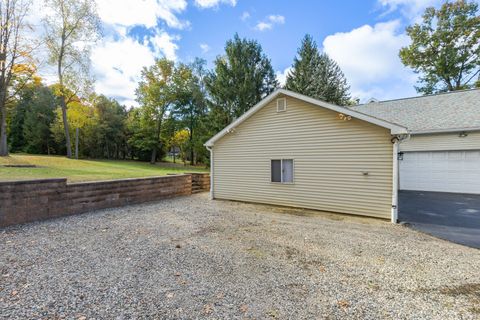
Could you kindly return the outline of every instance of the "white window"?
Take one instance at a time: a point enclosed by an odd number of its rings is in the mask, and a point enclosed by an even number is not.
[[[277,100],[277,112],[282,112],[286,111],[287,105],[286,98],[280,98],[278,99]]]
[[[293,169],[294,171],[293,159],[276,159],[271,161],[271,182],[282,183],[293,183],[294,174]]]

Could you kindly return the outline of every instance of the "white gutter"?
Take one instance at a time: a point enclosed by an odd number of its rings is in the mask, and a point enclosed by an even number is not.
[[[214,198],[214,157],[213,146],[206,146],[207,150],[209,150],[210,154],[210,199],[213,200]]]
[[[416,135],[428,134],[443,133],[456,133],[465,131],[466,132],[476,131],[480,131],[480,127],[470,127],[466,128],[456,128],[442,129],[422,130],[418,130],[412,131],[409,133]]]

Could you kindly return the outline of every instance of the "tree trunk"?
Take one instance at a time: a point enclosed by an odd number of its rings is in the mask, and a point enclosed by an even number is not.
[[[189,138],[190,142],[190,163],[192,166],[195,165],[194,153],[193,138],[194,120],[194,116],[192,113],[190,116],[190,134]]]
[[[3,102],[3,104],[4,105],[0,106],[1,110],[1,116],[0,114],[1,119],[0,132],[0,156],[8,156],[9,152],[8,153],[7,134],[7,130],[6,115],[7,117],[6,107]]]
[[[64,127],[66,144],[67,157],[72,159],[72,152],[70,136],[69,131],[69,126],[67,116],[67,112],[66,107],[65,98],[63,95],[60,100],[61,100],[62,118]]]
[[[162,121],[161,117],[159,117],[158,121],[157,119],[156,137],[156,143],[153,148],[150,162],[151,164],[155,164],[157,156],[158,147],[160,143],[160,137]]]
[[[79,128],[76,128],[75,145],[75,159],[77,159],[78,161],[79,147]]]
[[[152,151],[150,163],[153,164],[157,163],[156,162],[157,152],[157,147],[155,146]]]
[[[72,152],[67,115],[67,104],[65,100],[65,94],[63,78],[63,71],[62,67],[65,47],[65,30],[63,30],[61,40],[61,44],[59,56],[57,66],[57,71],[59,82],[61,93],[60,101],[61,105],[62,113],[62,118],[64,127],[66,144],[67,157],[72,159]]]
[[[190,133],[190,138],[189,136],[190,144],[190,163],[192,166],[195,165],[194,156],[193,138],[193,128],[191,128]]]

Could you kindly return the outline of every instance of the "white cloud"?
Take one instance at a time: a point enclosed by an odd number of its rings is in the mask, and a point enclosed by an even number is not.
[[[127,26],[142,25],[148,28],[157,26],[157,20],[161,18],[168,26],[173,28],[182,29],[189,26],[189,22],[180,20],[177,15],[185,10],[187,6],[186,0],[97,0],[98,10],[99,15],[103,22],[109,24]]]
[[[177,53],[179,36],[170,33],[158,26],[158,21],[163,20],[170,28],[186,28],[190,22],[180,20],[177,16],[187,8],[187,0],[97,0],[98,14],[107,31],[106,36],[92,48],[91,60],[92,64],[92,73],[96,79],[95,91],[117,99],[122,103],[129,105],[138,105],[135,101],[135,90],[138,84],[142,68],[153,64],[155,57],[163,56],[172,60],[178,60]],[[36,25],[38,30],[43,30],[40,23],[46,11],[37,9],[42,8],[43,2],[39,0],[33,0],[34,7],[28,20]],[[137,24],[149,29],[149,33],[140,41],[128,36],[129,29]],[[57,81],[53,68],[45,64],[40,64],[40,74],[48,84]],[[42,48],[41,52],[46,54],[46,49]]]
[[[122,103],[135,106],[135,90],[138,84],[142,68],[153,64],[156,57],[164,56],[172,60],[178,60],[177,52],[179,48],[178,42],[181,38],[158,24],[163,21],[167,28],[182,29],[188,28],[191,24],[188,20],[181,18],[181,14],[185,12],[189,3],[185,0],[96,0],[98,13],[103,25],[106,36],[92,48],[92,74],[96,77],[95,89],[97,93],[116,98]],[[32,12],[30,21],[41,29],[40,23],[46,11],[42,0],[33,0],[35,6]],[[201,8],[215,8],[222,4],[234,6],[237,4],[237,0],[195,0],[195,5]],[[40,75],[49,81],[56,81],[52,71],[52,67],[47,65],[40,65]],[[149,30],[142,39],[135,38],[128,32],[135,26],[141,26]],[[201,44],[202,52],[210,51],[208,44]],[[279,20],[273,19],[277,24]],[[46,52],[45,48],[41,50]]]
[[[410,23],[415,23],[420,22],[425,9],[428,7],[433,7],[437,8],[441,6],[446,1],[442,0],[377,0],[378,5],[386,11],[381,14],[384,16],[393,12],[397,11],[401,13]],[[473,2],[480,4],[480,0],[473,0]]]
[[[209,45],[204,43],[201,43],[200,46],[201,49],[204,54],[210,51],[210,49],[211,49]]]
[[[272,29],[273,25],[271,23],[263,22],[259,22],[255,27],[256,30],[263,31]]]
[[[122,103],[127,103],[137,105],[133,100],[135,97],[135,91],[140,77],[140,73],[143,67],[154,64],[154,54],[147,46],[127,37],[119,41],[108,40],[95,48],[92,52],[92,57],[93,70],[96,75],[97,79],[95,86],[95,91],[117,99]]]
[[[153,64],[156,56],[164,56],[171,60],[177,60],[176,52],[178,45],[173,41],[178,40],[178,36],[172,36],[162,30],[158,30],[155,36],[146,39],[141,43],[129,37],[125,36],[119,40],[107,39],[93,49],[91,58],[93,71],[96,76],[95,91],[117,99],[122,103],[129,105],[137,106],[135,100],[135,90],[139,82],[142,68]],[[150,45],[154,47],[154,51],[152,51]]]
[[[244,11],[240,17],[241,20],[244,21],[248,20],[250,17],[251,16],[249,12],[247,11],[245,11],[245,13]]]
[[[443,2],[440,0],[377,0],[379,5],[386,10],[382,15],[386,15],[395,11],[399,11],[402,15],[410,21],[414,22],[418,21],[427,7],[435,6],[436,7]]]
[[[237,0],[195,0],[195,5],[201,8],[208,8],[217,7],[221,4],[225,4],[233,6],[236,6],[237,2]]]
[[[145,39],[150,42],[153,46],[156,54],[158,56],[160,55],[165,57],[170,60],[176,61],[177,59],[176,51],[180,47],[174,42],[180,40],[180,36],[173,36],[162,30],[158,31],[154,37],[149,38]]]
[[[256,30],[261,31],[270,30],[276,25],[284,24],[285,22],[285,17],[281,15],[268,15],[265,20],[258,22],[256,26],[255,27]]]
[[[273,23],[280,24],[284,24],[285,22],[285,20],[284,16],[278,15],[269,15],[267,19]]]
[[[338,33],[326,37],[323,43],[324,51],[339,64],[351,85],[352,95],[363,99],[367,99],[374,94],[378,98],[382,99],[414,94],[415,75],[401,63],[398,54],[400,48],[409,44],[409,39],[407,35],[398,32],[400,25],[399,21],[396,20],[384,23],[378,23],[373,26],[365,25],[344,33]]]
[[[290,67],[288,67],[282,71],[276,71],[276,73],[275,73],[277,81],[279,82],[281,86],[284,86],[286,82],[286,78],[288,74],[289,74],[292,69],[291,65]]]

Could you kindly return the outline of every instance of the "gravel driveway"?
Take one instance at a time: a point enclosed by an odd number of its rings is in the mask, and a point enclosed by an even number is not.
[[[480,250],[450,243],[403,227],[378,220],[224,201],[210,201],[206,193],[154,203],[113,209],[0,230],[0,319],[50,318],[87,319],[194,319],[198,318],[219,319],[263,319],[268,318],[293,319],[478,319],[480,315]]]

